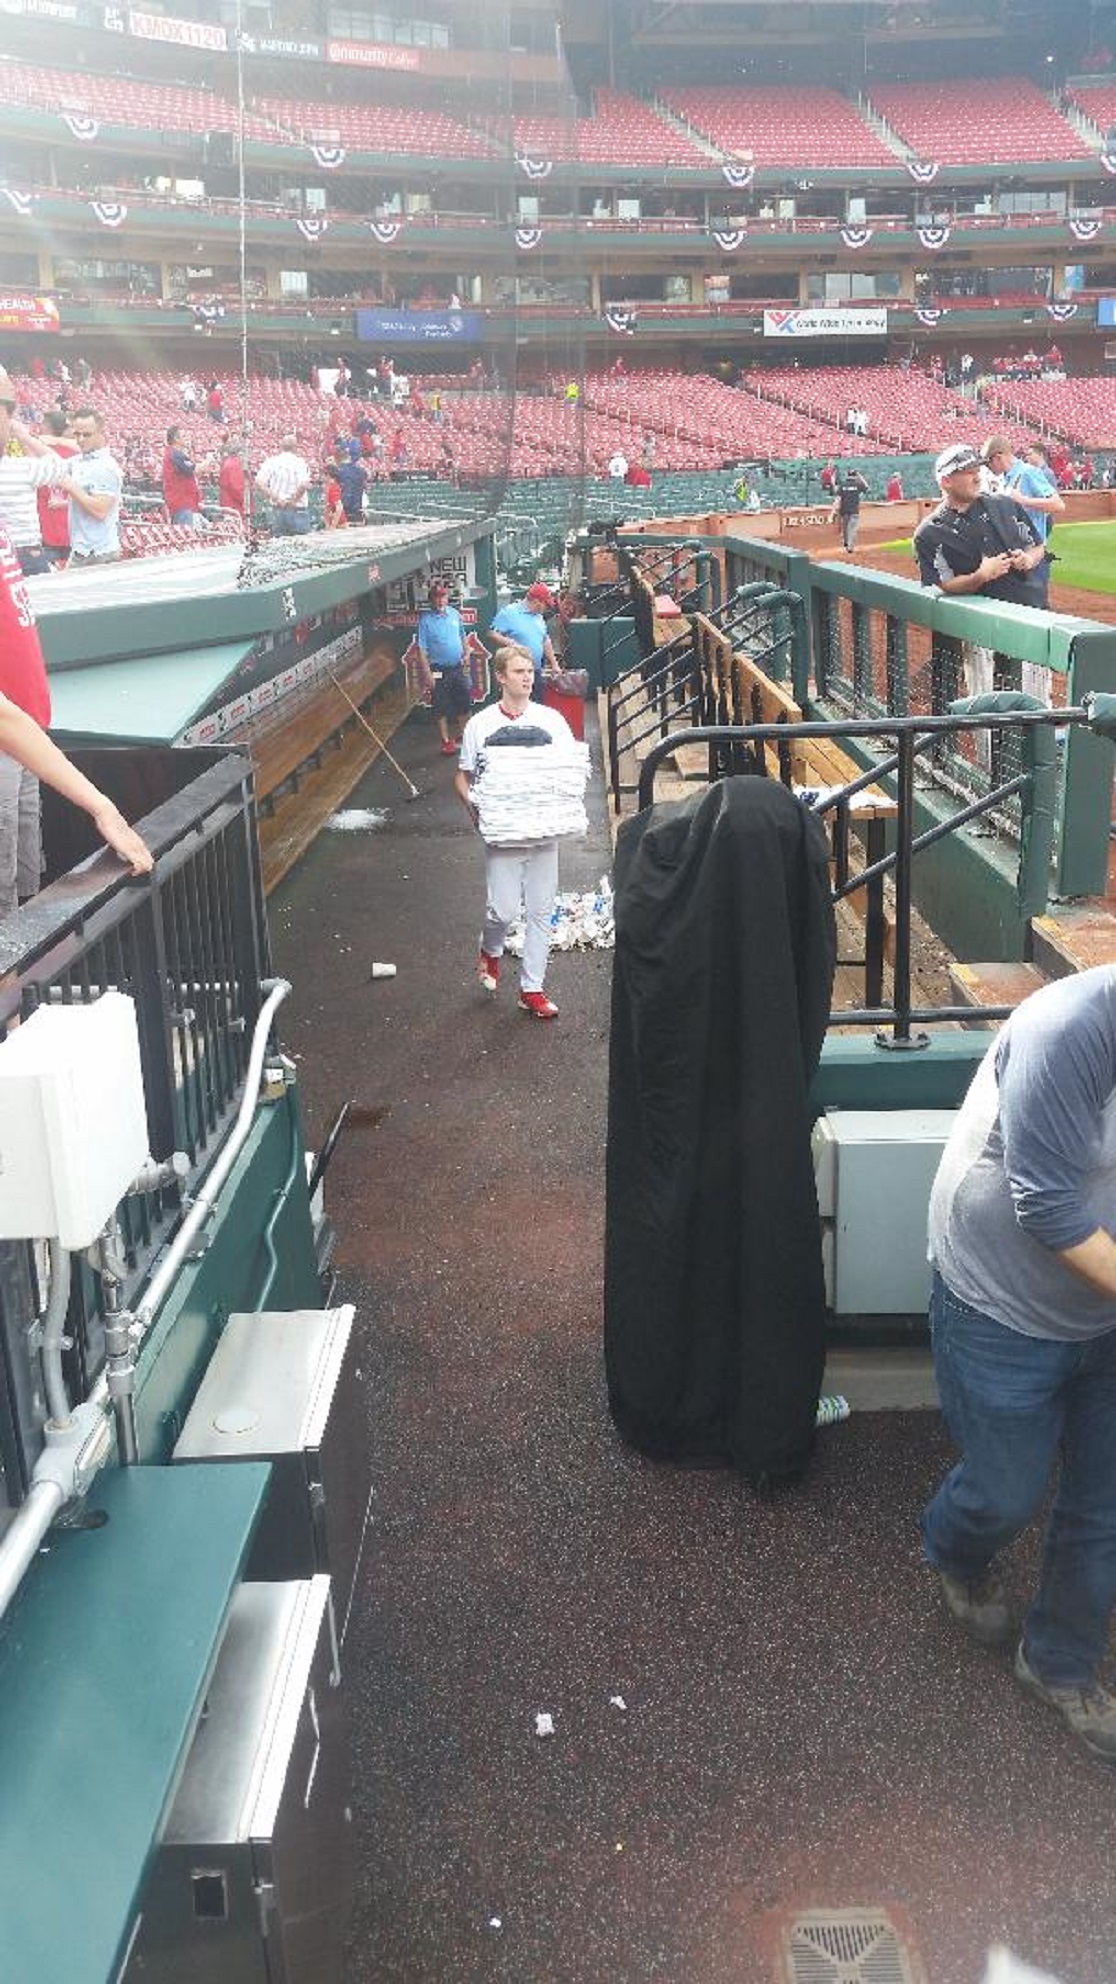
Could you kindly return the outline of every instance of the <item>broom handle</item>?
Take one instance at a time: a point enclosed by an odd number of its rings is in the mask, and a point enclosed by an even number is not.
[[[391,752],[385,742],[374,729],[332,670],[328,670],[329,677],[359,721],[406,784],[417,794],[417,789]]]

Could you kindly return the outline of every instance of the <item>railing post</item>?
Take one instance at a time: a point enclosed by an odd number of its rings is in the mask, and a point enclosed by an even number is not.
[[[1073,725],[1067,737],[1061,784],[1061,816],[1054,879],[1055,894],[1066,897],[1106,893],[1113,772],[1111,750],[1102,738],[1090,734],[1083,726]],[[1088,692],[1111,690],[1116,681],[1116,629],[1100,629],[1075,635],[1071,646],[1066,688],[1068,704],[1079,706]]]

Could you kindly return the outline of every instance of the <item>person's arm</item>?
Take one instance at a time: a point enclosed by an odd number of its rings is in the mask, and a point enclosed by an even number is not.
[[[558,663],[549,633],[544,639],[542,657],[544,671],[553,673],[558,672]]]
[[[87,491],[68,476],[60,485],[83,512],[98,520],[106,519],[119,504],[120,490],[96,491]]]
[[[13,418],[11,422],[11,431],[19,443],[24,454],[29,457],[40,458],[53,453],[48,444],[32,432],[23,421]]]
[[[8,699],[0,695],[0,752],[14,758],[36,777],[86,813],[108,846],[129,864],[133,874],[140,875],[151,871],[154,860],[145,843],[119,812],[115,804],[76,768],[33,719]]]
[[[1058,1257],[1071,1271],[1101,1295],[1116,1302],[1116,1240],[1102,1228],[1098,1228],[1083,1241],[1071,1247],[1059,1250]]]

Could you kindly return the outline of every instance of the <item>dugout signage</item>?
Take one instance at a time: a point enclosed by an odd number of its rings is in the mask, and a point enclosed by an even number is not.
[[[765,310],[763,314],[763,334],[765,338],[790,339],[860,336],[886,337],[888,327],[886,307],[874,308],[807,308],[784,310]]]

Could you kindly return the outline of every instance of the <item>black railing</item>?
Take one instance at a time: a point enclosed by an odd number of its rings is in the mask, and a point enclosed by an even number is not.
[[[834,1019],[844,1026],[875,1026],[880,1044],[900,1049],[925,1046],[927,1037],[913,1030],[927,1024],[1003,1018],[1011,1008],[1000,1006],[914,1006],[912,999],[912,867],[915,856],[984,814],[1000,809],[1008,799],[1018,797],[1023,826],[1016,894],[1023,914],[1040,914],[1047,900],[1057,757],[1054,727],[1090,724],[1093,712],[1077,708],[1059,710],[1001,710],[985,714],[881,719],[856,722],[704,726],[666,732],[651,746],[641,764],[638,788],[639,811],[652,804],[657,770],[682,744],[759,750],[749,769],[762,769],[764,748],[790,741],[796,746],[817,739],[869,741],[874,753],[871,767],[839,787],[819,794],[812,808],[820,817],[833,816],[836,860],[832,894],[835,904],[863,888],[866,896],[866,957],[877,962],[869,975],[869,997],[864,1006],[835,1010]],[[955,732],[1011,732],[1018,742],[1021,770],[922,833],[916,832],[915,763]],[[866,865],[851,871],[847,858],[848,832],[857,794],[882,784],[894,799],[894,848],[884,853],[870,843]],[[886,1005],[880,996],[882,951],[883,882],[890,875],[894,886],[894,938],[892,1002]],[[881,749],[892,738],[895,750]]]
[[[190,1168],[181,1185],[131,1196],[118,1209],[126,1251],[123,1302],[128,1306],[180,1216],[183,1202],[209,1167],[235,1115],[270,958],[260,871],[250,762],[235,752],[132,752],[119,761],[119,784],[167,795],[137,822],[156,860],[152,875],[135,881],[106,853],[91,857],[61,876],[0,927],[0,1054],[6,1030],[45,1004],[89,1004],[110,988],[135,1000],[151,1155],[158,1160],[185,1151]],[[12,1368],[36,1311],[33,1251],[27,1242],[0,1243],[0,1355],[6,1356],[9,1395],[21,1374]],[[72,1395],[85,1395],[103,1360],[102,1304],[98,1279],[88,1268],[74,1278],[67,1333],[72,1339],[68,1374]],[[48,820],[48,840],[69,829],[62,815]],[[4,1371],[0,1369],[0,1441],[3,1435]],[[98,763],[98,783],[112,784]]]

